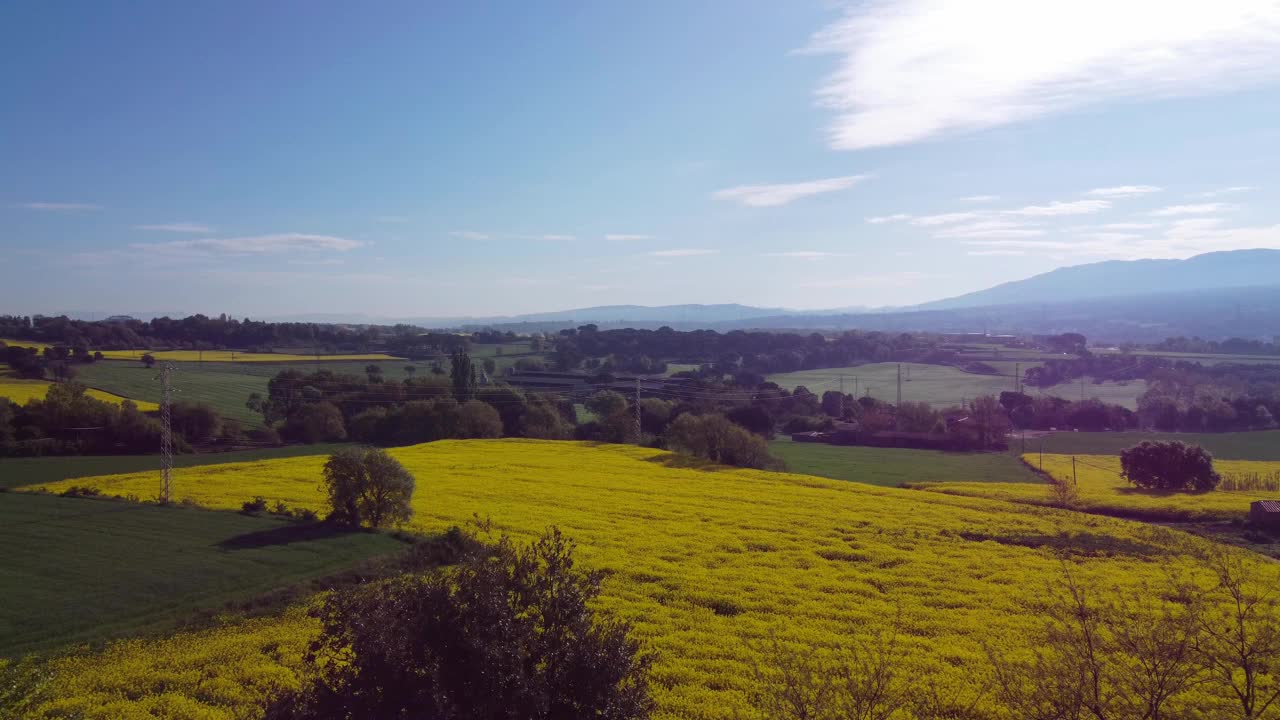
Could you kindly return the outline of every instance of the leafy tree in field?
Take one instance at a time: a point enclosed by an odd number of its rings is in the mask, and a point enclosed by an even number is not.
[[[490,404],[477,400],[469,400],[461,405],[458,409],[458,427],[459,437],[468,438],[497,438],[503,435],[503,422],[498,412]]]
[[[531,403],[519,417],[519,434],[523,437],[554,440],[567,439],[573,437],[573,426],[569,424],[555,408],[545,403]]]
[[[218,433],[221,423],[221,418],[215,409],[208,404],[182,401],[172,404],[172,418],[173,428],[180,433],[190,442],[197,442],[207,440],[213,437]]]
[[[281,432],[286,439],[308,443],[331,442],[345,440],[347,435],[342,414],[338,408],[328,401],[321,401],[303,405],[288,417]]]
[[[846,416],[847,396],[839,391],[830,390],[824,392],[821,399],[821,406],[823,413],[831,417],[839,419]]]
[[[738,425],[756,434],[769,438],[774,436],[775,421],[766,408],[760,405],[744,405],[729,409],[725,414],[728,419]]]
[[[572,543],[553,528],[531,547],[519,548],[505,538],[485,552],[476,552],[448,572],[414,575],[334,594],[317,611],[323,632],[306,658],[311,676],[299,691],[277,699],[267,711],[267,720],[332,720],[356,718],[387,720],[634,720],[648,717],[653,707],[647,682],[651,659],[631,637],[628,623],[597,617],[590,605],[599,592],[601,575],[576,568]]]
[[[484,358],[482,365],[485,372],[491,377],[496,373],[496,363],[494,359],[490,357],[491,358]],[[501,354],[501,347],[498,348],[498,353]]]
[[[370,383],[382,383],[384,380],[383,370],[381,366],[372,363],[367,365],[365,369],[367,378]]]
[[[451,365],[450,376],[455,399],[459,402],[465,402],[473,397],[477,383],[477,375],[475,367],[469,355],[463,350],[459,349],[454,351],[451,356]]]
[[[1122,476],[1130,483],[1142,489],[1208,491],[1216,488],[1221,479],[1214,469],[1212,456],[1201,447],[1180,442],[1158,442],[1144,441],[1138,445],[1121,451]]]
[[[770,456],[764,439],[730,421],[721,414],[696,415],[684,412],[671,422],[665,435],[667,446],[673,450],[728,465],[762,469],[780,468],[781,462]]]
[[[585,407],[594,414],[603,419],[618,413],[626,412],[628,404],[627,399],[619,393],[611,390],[603,390],[595,393],[585,402]]]
[[[144,353],[141,357],[141,361],[145,367],[149,368],[153,368],[156,362],[156,358],[150,353]]]
[[[329,519],[338,523],[357,527],[367,525],[374,528],[406,522],[412,514],[410,503],[415,487],[415,480],[412,474],[385,451],[377,448],[342,449],[331,455],[324,467],[324,477],[330,510]]]

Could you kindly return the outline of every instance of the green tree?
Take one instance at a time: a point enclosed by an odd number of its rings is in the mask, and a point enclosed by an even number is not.
[[[637,720],[648,717],[653,707],[647,682],[651,659],[630,636],[628,623],[599,617],[592,608],[603,576],[576,568],[573,544],[553,528],[531,547],[519,548],[504,537],[494,548],[472,554],[450,571],[408,576],[332,594],[317,612],[323,629],[306,659],[308,676],[300,690],[278,698],[266,712],[267,720],[345,720],[349,718],[460,720]]]
[[[342,449],[330,456],[324,467],[324,478],[330,511],[329,519],[338,523],[355,527],[366,525],[374,528],[406,522],[412,515],[411,500],[415,487],[415,479],[408,470],[384,450],[374,448]]]
[[[342,414],[338,408],[328,401],[321,401],[302,405],[288,417],[281,431],[286,439],[307,443],[332,442],[346,439],[347,435]]]
[[[469,400],[461,405],[458,409],[458,436],[464,438],[497,438],[502,436],[503,430],[502,420],[498,412],[489,404],[479,400]]]
[[[1142,441],[1139,445],[1123,450],[1121,454],[1122,476],[1129,482],[1139,488],[1159,490],[1190,490],[1202,492],[1215,489],[1222,479],[1214,469],[1212,456],[1200,446],[1185,444],[1179,441],[1167,442]]]
[[[450,359],[451,363],[450,376],[455,399],[461,403],[473,398],[477,382],[477,375],[475,367],[469,355],[465,350],[457,349],[451,355]]]
[[[153,368],[156,362],[156,358],[150,353],[145,353],[140,357],[141,361],[145,367],[149,368]]]

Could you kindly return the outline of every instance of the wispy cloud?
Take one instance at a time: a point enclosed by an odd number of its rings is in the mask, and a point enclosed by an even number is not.
[[[282,233],[256,236],[183,240],[160,243],[134,243],[129,246],[134,249],[141,250],[209,255],[255,255],[323,251],[347,251],[368,245],[364,242],[332,236],[297,233]]]
[[[996,195],[974,195],[960,198],[960,202],[977,203],[993,202],[1000,199],[1000,196]]]
[[[565,234],[545,234],[537,237],[537,239],[548,241],[571,241],[576,239],[577,236]]]
[[[1203,192],[1195,194],[1194,197],[1207,198],[1212,198],[1255,190],[1256,188],[1252,186],[1232,186]]]
[[[1172,205],[1150,212],[1150,216],[1161,217],[1214,214],[1235,209],[1235,206],[1224,203],[1202,203],[1197,204]]]
[[[971,212],[960,212],[956,213],[948,213],[916,217],[910,221],[912,225],[923,226],[932,226],[965,222],[978,219],[984,217],[983,213]]]
[[[699,256],[719,254],[720,251],[715,249],[670,249],[668,250],[661,250],[649,252],[648,255],[655,257],[662,257],[666,258],[675,257],[684,257]]]
[[[1280,225],[1249,227],[1228,227],[1221,218],[1205,217],[1190,217],[1174,221],[1154,234],[1088,232],[1075,234],[1064,240],[1018,240],[1014,239],[966,240],[961,243],[984,251],[1005,250],[1020,250],[1028,253],[1039,252],[1062,258],[1076,257],[1114,259],[1165,258],[1181,259],[1208,252],[1260,248],[1280,249]]]
[[[62,212],[88,211],[103,209],[102,206],[94,204],[59,202],[29,202],[20,204],[15,207],[25,208],[23,209]]]
[[[448,233],[448,235],[455,238],[476,241],[488,240],[491,236],[486,233],[474,231],[452,231]]]
[[[1005,214],[1033,217],[1047,217],[1096,213],[1111,207],[1111,202],[1106,200],[1082,200],[1078,201],[1066,202],[1055,201],[1043,206],[1028,206],[1018,209],[1004,211]]]
[[[866,218],[866,222],[873,224],[881,224],[899,222],[910,220],[913,216],[909,214],[904,214],[900,213],[898,214],[879,216],[875,216]]]
[[[807,50],[840,55],[838,67],[818,89],[819,102],[838,113],[829,131],[832,147],[849,150],[914,142],[946,134],[990,128],[1115,100],[1190,96],[1218,93],[1272,79],[1280,72],[1280,8],[1274,0],[1219,0],[1215,2],[1169,2],[1165,0],[1082,0],[1050,3],[1019,0],[906,0],[853,4],[842,18],[815,34]]]
[[[628,234],[612,233],[604,235],[605,241],[640,241],[653,239],[651,235],[643,234]]]
[[[993,249],[989,250],[969,250],[966,254],[972,256],[1023,256],[1027,254],[1024,250],[1012,249]]]
[[[203,224],[184,222],[176,223],[138,225],[134,228],[139,230],[196,234],[207,234],[215,231],[213,228]]]
[[[762,256],[767,257],[799,258],[800,259],[817,259],[831,257],[847,256],[846,254],[821,251],[787,251],[783,252],[777,252],[763,253]]]
[[[850,289],[869,288],[902,287],[917,284],[926,280],[935,279],[937,275],[916,271],[899,271],[886,273],[858,275],[831,279],[820,279],[801,283],[799,287],[810,289]]]
[[[1150,185],[1127,185],[1122,186],[1099,188],[1093,189],[1085,193],[1089,196],[1119,198],[1144,195],[1154,193],[1161,192],[1162,188]]]
[[[1012,238],[1035,237],[1044,235],[1045,231],[1037,227],[1024,223],[1005,220],[984,220],[976,222],[950,226],[935,233],[933,237],[942,238]]]
[[[738,186],[717,191],[712,195],[718,199],[736,202],[742,205],[752,207],[767,207],[782,206],[806,197],[848,189],[871,176],[865,174],[830,178],[787,184],[757,185]]]
[[[1145,230],[1160,227],[1160,223],[1144,222],[1119,222],[1117,223],[1109,223],[1096,226],[1096,227],[1107,230],[1127,231],[1136,230]]]

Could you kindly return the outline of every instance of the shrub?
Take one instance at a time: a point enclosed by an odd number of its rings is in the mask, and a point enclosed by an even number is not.
[[[303,405],[288,417],[281,433],[286,439],[310,444],[322,442],[332,442],[346,439],[347,435],[341,412],[336,406],[326,400]]]
[[[678,452],[708,459],[714,462],[743,467],[762,469],[780,468],[782,463],[769,455],[766,442],[760,437],[731,422],[722,415],[712,414],[700,416],[686,413],[676,418],[669,426],[665,438],[668,447]]]
[[[365,523],[374,528],[407,521],[412,513],[410,502],[415,486],[415,480],[412,474],[385,451],[377,448],[343,449],[330,456],[324,467],[324,475],[330,510],[329,519],[340,524],[359,526]]]
[[[451,572],[413,575],[333,594],[317,612],[323,630],[306,659],[313,677],[298,691],[276,699],[266,713],[268,720],[363,718],[434,718],[454,720],[490,718],[628,720],[647,717],[652,707],[646,679],[651,660],[629,636],[628,623],[597,618],[590,606],[598,594],[601,576],[575,568],[572,543],[553,528],[531,547],[518,548],[505,538],[487,552],[473,553]]]
[[[1217,487],[1222,478],[1214,471],[1212,456],[1203,448],[1178,442],[1157,442],[1145,441],[1121,452],[1122,477],[1138,488],[1176,491],[1191,490],[1200,492],[1212,490]]]
[[[459,437],[468,438],[497,438],[502,436],[503,430],[503,424],[500,415],[491,405],[482,401],[472,399],[462,404],[458,409],[458,429]]]
[[[255,496],[252,500],[242,503],[242,512],[249,514],[254,514],[264,512],[267,508],[267,501],[261,496]]]

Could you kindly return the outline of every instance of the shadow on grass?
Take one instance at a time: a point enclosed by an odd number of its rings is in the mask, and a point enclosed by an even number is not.
[[[660,455],[645,459],[646,462],[658,464],[671,468],[699,470],[709,472],[713,472],[739,469],[721,464],[702,458],[675,453],[664,455]]]
[[[345,527],[330,523],[319,522],[303,524],[289,524],[265,530],[260,530],[231,537],[218,543],[217,547],[226,550],[240,550],[292,544],[326,539],[364,531]]]

